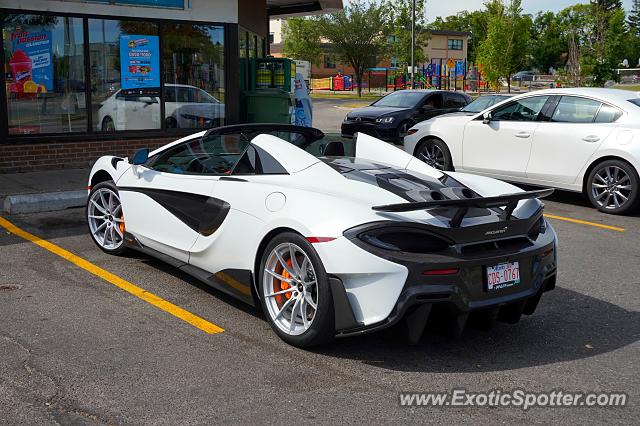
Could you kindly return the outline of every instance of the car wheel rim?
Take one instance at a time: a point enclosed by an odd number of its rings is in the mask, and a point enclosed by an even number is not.
[[[623,169],[617,166],[607,166],[600,169],[595,173],[591,186],[591,194],[596,203],[601,207],[607,209],[617,209],[623,207],[628,201],[633,190],[630,177]]]
[[[269,314],[272,320],[280,330],[289,335],[300,335],[309,329],[312,324],[316,314],[318,303],[317,278],[311,261],[305,252],[297,245],[290,243],[282,243],[273,249],[269,255],[265,265],[263,283],[263,296]]]
[[[87,213],[87,217],[91,234],[95,241],[102,247],[106,249],[113,250],[119,248],[124,241],[124,220],[121,203],[117,194],[113,191],[107,188],[101,188],[92,193],[89,199]]]
[[[426,144],[419,154],[419,158],[424,162],[430,166],[440,170],[444,170],[445,164],[445,156],[443,151],[437,145],[433,144]]]
[[[106,119],[103,127],[103,131],[112,132],[110,131],[115,131],[115,126],[112,120],[108,119]]]

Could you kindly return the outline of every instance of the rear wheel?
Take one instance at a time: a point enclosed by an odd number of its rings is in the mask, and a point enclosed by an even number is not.
[[[594,167],[587,179],[587,185],[586,192],[591,203],[599,210],[606,213],[615,214],[623,214],[635,208],[638,204],[639,180],[637,172],[632,166],[625,162],[618,160],[609,160],[601,163]]]
[[[112,132],[116,130],[115,125],[113,121],[110,117],[105,117],[102,122],[101,129],[102,127],[102,131],[108,132]]]
[[[120,200],[117,189],[113,181],[106,181],[100,183],[93,187],[89,195],[85,211],[90,234],[96,245],[105,252],[110,254],[119,255],[125,252],[124,237],[125,228],[124,217]]]
[[[438,139],[432,138],[421,143],[416,151],[416,157],[430,166],[439,170],[448,171],[453,170],[451,155],[449,150],[445,143]]]
[[[263,310],[272,328],[285,342],[298,347],[306,347],[320,344],[331,340],[335,333],[333,303],[326,273],[319,257],[311,245],[300,235],[293,233],[284,233],[275,237],[267,246],[262,257],[259,274],[259,286],[260,298]]]

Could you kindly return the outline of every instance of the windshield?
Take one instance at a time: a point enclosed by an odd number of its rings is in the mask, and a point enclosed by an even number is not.
[[[475,113],[480,112],[490,107],[499,102],[508,98],[508,96],[481,96],[463,108],[461,111]]]
[[[386,96],[372,104],[373,106],[378,107],[387,107],[408,108],[412,108],[416,106],[423,99],[425,95],[424,93],[405,91],[399,91],[390,94]]]

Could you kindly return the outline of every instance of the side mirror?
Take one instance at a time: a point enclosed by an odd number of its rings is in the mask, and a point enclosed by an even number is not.
[[[147,161],[149,157],[149,149],[147,148],[144,148],[137,150],[134,154],[132,158],[132,164],[135,165],[141,165],[147,162]]]
[[[491,121],[491,114],[492,113],[488,112],[483,115],[483,124],[489,124]]]

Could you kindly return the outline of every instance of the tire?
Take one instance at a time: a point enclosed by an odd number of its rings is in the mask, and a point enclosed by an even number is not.
[[[122,255],[128,250],[124,242],[124,218],[117,188],[113,181],[104,181],[94,186],[89,195],[85,209],[85,214],[90,235],[95,244],[103,251],[109,254],[116,255]]]
[[[263,311],[272,328],[280,338],[290,345],[302,348],[318,345],[331,341],[335,335],[335,325],[333,301],[326,272],[320,259],[312,245],[300,235],[292,232],[286,232],[276,236],[267,245],[261,258],[258,283],[259,296]],[[304,276],[295,273],[297,268],[290,261],[292,250],[298,269],[306,269]],[[281,278],[293,280],[289,282],[276,278],[276,275]],[[306,322],[301,314],[301,309],[304,309]],[[316,307],[314,312],[314,302]]]
[[[587,178],[586,185],[586,194],[592,205],[602,212],[610,214],[624,214],[631,211],[637,207],[640,198],[638,194],[640,190],[640,181],[637,171],[629,164],[620,160],[608,160],[596,165],[591,171]]]
[[[116,130],[113,120],[109,117],[108,116],[103,119],[101,126],[101,130],[105,132],[112,132]]]
[[[443,171],[453,171],[454,169],[450,151],[444,142],[435,138],[429,138],[419,144],[415,152],[416,157],[430,166]]]
[[[178,127],[176,119],[172,117],[169,117],[165,119],[166,128],[176,128]]]

